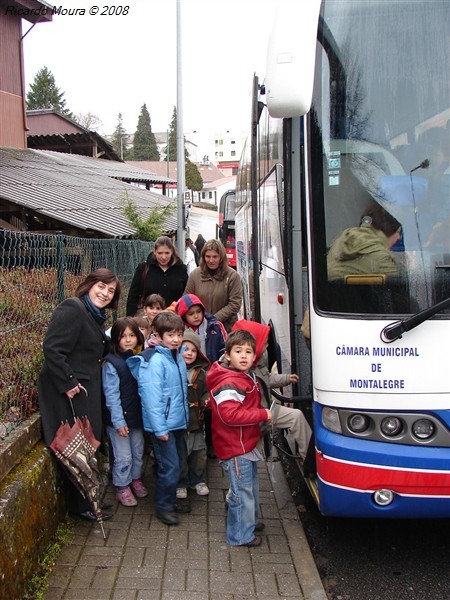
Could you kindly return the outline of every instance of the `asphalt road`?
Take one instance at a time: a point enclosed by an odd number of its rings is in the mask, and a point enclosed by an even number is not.
[[[450,600],[450,520],[378,520],[325,518],[319,513],[304,484],[294,461],[283,458],[283,464],[292,493],[301,517],[302,523],[324,587],[330,600],[384,600],[388,598],[398,600]]]

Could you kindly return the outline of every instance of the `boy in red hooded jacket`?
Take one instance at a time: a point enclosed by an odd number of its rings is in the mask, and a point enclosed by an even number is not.
[[[261,408],[261,399],[259,387],[255,377],[249,373],[255,357],[256,345],[254,337],[248,331],[234,331],[228,336],[223,359],[213,364],[207,373],[206,380],[211,398],[213,443],[215,452],[229,477],[231,493],[229,499],[229,508],[227,516],[227,541],[228,545],[255,547],[261,545],[261,539],[253,533],[264,528],[263,524],[257,521],[259,493],[257,462],[263,458],[256,447],[260,438],[259,422],[272,420],[271,410]]]
[[[270,389],[286,386],[298,382],[299,378],[297,374],[274,374],[268,370],[264,354],[268,346],[268,339],[271,327],[252,321],[242,319],[233,324],[233,330],[244,330],[249,332],[254,336],[256,343],[256,357],[251,371],[256,377],[261,385],[262,407],[270,407]],[[275,404],[272,409],[273,415],[272,423],[275,428],[288,430],[297,444],[299,454],[303,460],[305,459],[312,433],[310,426],[301,410],[284,406],[280,404]]]

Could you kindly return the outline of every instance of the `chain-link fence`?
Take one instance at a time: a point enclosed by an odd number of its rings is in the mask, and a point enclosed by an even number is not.
[[[36,383],[42,363],[42,344],[46,329],[54,309],[64,299],[73,295],[75,290],[88,273],[100,267],[108,268],[118,276],[122,285],[122,294],[118,312],[109,316],[109,324],[117,316],[124,316],[128,289],[137,264],[146,258],[153,246],[153,242],[148,242],[111,239],[89,239],[60,235],[38,234],[0,230],[0,439],[2,439],[21,422],[37,409],[37,396]]]

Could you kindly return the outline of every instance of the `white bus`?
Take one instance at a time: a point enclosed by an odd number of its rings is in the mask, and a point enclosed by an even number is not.
[[[297,2],[282,2],[268,50],[266,79],[255,78],[251,133],[244,149],[237,178],[235,226],[236,232],[237,268],[243,279],[245,317],[272,325],[271,363],[276,360],[279,369],[297,371],[302,377],[296,393],[313,416],[315,464],[309,484],[324,515],[368,517],[450,517],[450,179],[449,2],[445,0],[414,1],[402,0],[304,0]],[[300,329],[307,306],[310,312],[310,350]],[[369,234],[376,248],[358,241],[359,236]]]

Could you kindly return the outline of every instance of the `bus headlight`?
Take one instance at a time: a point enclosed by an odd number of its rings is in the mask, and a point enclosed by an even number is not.
[[[370,420],[366,415],[360,414],[352,414],[348,419],[347,423],[350,430],[354,433],[363,433],[369,428]]]
[[[413,423],[412,428],[413,434],[419,439],[425,440],[431,438],[435,431],[435,425],[431,420],[427,419],[419,419]]]
[[[328,407],[324,407],[322,413],[322,423],[325,428],[336,433],[342,433],[342,429],[340,423],[338,410],[333,408]]]
[[[383,434],[389,437],[393,437],[401,433],[403,426],[402,421],[397,417],[387,417],[382,420],[380,427]]]
[[[384,489],[379,489],[381,490],[377,490],[373,495],[373,498],[376,504],[380,506],[386,506],[392,503],[392,502],[394,498],[394,492],[390,490]]]

